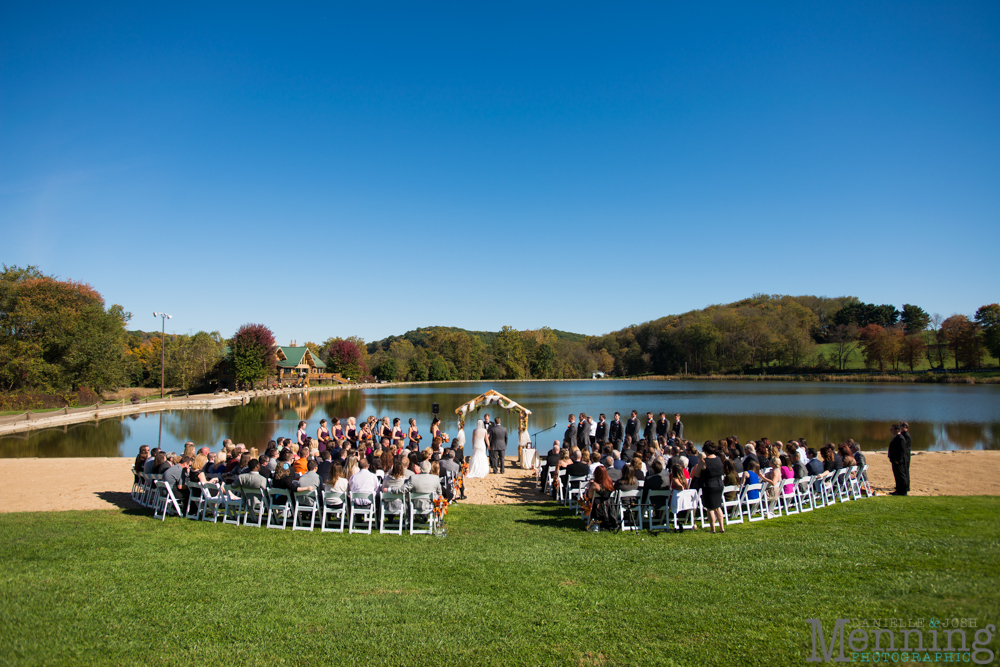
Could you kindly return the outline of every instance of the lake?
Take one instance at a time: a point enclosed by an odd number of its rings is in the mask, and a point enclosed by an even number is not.
[[[776,441],[805,437],[811,446],[853,438],[868,450],[887,448],[889,423],[909,420],[915,450],[1000,449],[1000,385],[883,384],[743,381],[668,381],[584,380],[577,381],[452,383],[296,393],[253,399],[249,405],[207,410],[189,410],[143,414],[29,432],[0,438],[0,457],[134,456],[142,443],[180,452],[186,440],[217,449],[225,437],[259,448],[277,436],[294,437],[298,421],[306,419],[312,436],[321,418],[381,416],[415,418],[427,445],[432,405],[439,402],[444,430],[455,436],[454,408],[492,387],[532,411],[528,431],[533,434],[557,422],[559,426],[537,436],[536,440],[546,452],[555,438],[561,439],[569,413],[606,414],[609,422],[617,409],[625,422],[631,410],[682,414],[686,438],[698,442],[737,434],[742,442],[766,436]],[[499,414],[509,431],[514,431],[516,422],[502,409]],[[516,437],[511,433],[508,453],[516,453]],[[471,442],[473,422],[466,425],[467,440]]]

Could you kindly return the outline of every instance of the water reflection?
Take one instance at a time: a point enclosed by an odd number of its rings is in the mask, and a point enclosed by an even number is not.
[[[293,437],[299,420],[307,421],[312,434],[321,418],[382,416],[415,418],[423,435],[429,433],[432,403],[440,403],[445,430],[455,435],[454,407],[492,387],[533,410],[529,431],[535,433],[557,421],[561,426],[537,437],[544,449],[559,436],[569,412],[606,413],[609,421],[616,409],[627,419],[629,411],[682,413],[686,437],[697,442],[736,434],[744,441],[764,436],[781,441],[805,436],[811,446],[853,438],[869,449],[885,449],[889,439],[887,424],[906,418],[911,424],[915,449],[1000,449],[1000,386],[894,385],[839,385],[822,383],[577,381],[559,382],[448,384],[289,394],[253,400],[247,405],[214,409],[151,413],[0,438],[0,457],[132,456],[143,443],[179,451],[187,440],[216,449],[225,438],[259,447],[278,436]],[[515,420],[501,409],[499,415],[510,428]],[[516,451],[516,440],[511,436],[510,452]]]

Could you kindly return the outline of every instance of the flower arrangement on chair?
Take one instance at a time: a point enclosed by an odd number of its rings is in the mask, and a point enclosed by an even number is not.
[[[432,513],[433,519],[432,533],[437,536],[444,537],[447,535],[447,529],[444,521],[444,517],[447,513],[447,509],[449,504],[448,500],[444,496],[440,496],[434,500]]]

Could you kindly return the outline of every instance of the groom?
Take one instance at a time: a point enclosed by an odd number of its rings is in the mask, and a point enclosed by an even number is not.
[[[490,457],[491,469],[494,474],[499,470],[500,475],[504,473],[505,459],[505,453],[507,445],[507,430],[501,425],[501,420],[497,417],[495,424],[489,432],[490,440]]]

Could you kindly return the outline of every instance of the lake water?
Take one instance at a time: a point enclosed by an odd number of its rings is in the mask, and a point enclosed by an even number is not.
[[[439,403],[444,430],[455,436],[454,409],[492,387],[532,411],[528,431],[533,434],[557,422],[559,426],[537,436],[536,440],[546,452],[554,439],[561,439],[568,413],[606,414],[609,422],[617,409],[626,421],[631,410],[682,414],[686,438],[698,442],[737,434],[742,442],[766,436],[777,441],[805,436],[811,446],[853,438],[867,449],[886,449],[890,422],[909,420],[915,450],[1000,449],[1000,385],[851,384],[807,382],[582,380],[565,382],[456,383],[297,393],[253,399],[249,405],[207,410],[189,410],[142,414],[0,437],[0,457],[134,456],[142,443],[180,452],[186,440],[217,449],[225,437],[259,448],[277,436],[294,437],[298,420],[306,420],[313,436],[321,418],[381,416],[415,418],[421,433],[428,436],[433,402]],[[510,432],[517,422],[502,409],[499,415]],[[516,453],[516,438],[511,434],[508,453]],[[471,441],[472,421],[466,425],[467,440]]]

